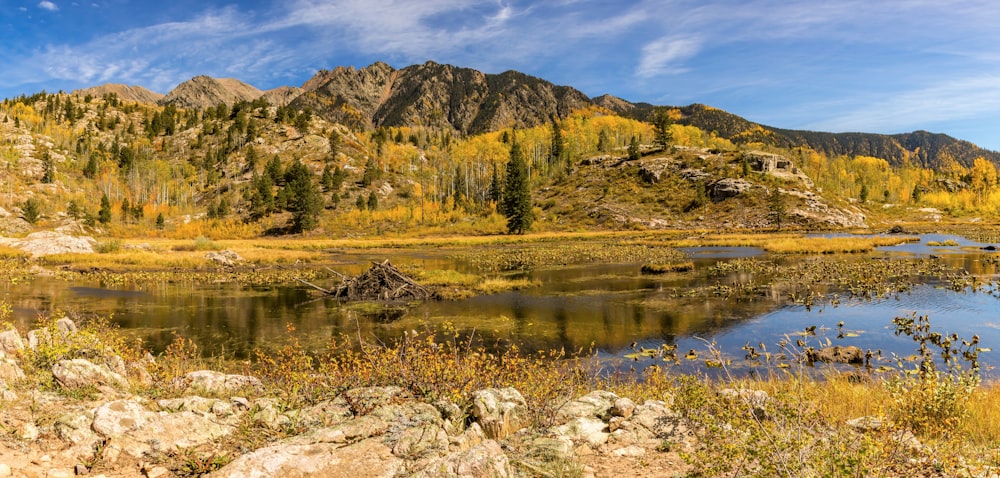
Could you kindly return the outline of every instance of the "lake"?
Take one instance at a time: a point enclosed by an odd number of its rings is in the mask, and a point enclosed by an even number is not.
[[[524,350],[561,349],[596,353],[611,368],[647,366],[652,360],[634,363],[621,357],[635,349],[675,345],[682,355],[692,349],[704,352],[706,341],[714,341],[725,356],[740,359],[746,343],[775,351],[779,342],[813,325],[820,333],[808,339],[814,344],[829,337],[832,343],[907,355],[916,349],[911,339],[893,335],[892,318],[912,314],[929,315],[936,330],[954,332],[966,338],[979,334],[983,347],[1000,347],[1000,299],[995,287],[998,271],[996,252],[982,250],[983,245],[950,236],[927,235],[919,243],[883,248],[868,255],[818,259],[812,256],[771,257],[755,248],[695,248],[683,250],[696,264],[695,272],[651,276],[640,273],[640,264],[609,264],[554,267],[516,273],[541,282],[539,287],[454,301],[429,301],[412,307],[384,310],[346,305],[318,297],[316,292],[304,286],[250,287],[230,282],[196,285],[165,281],[124,288],[41,277],[1,287],[17,321],[26,328],[38,314],[58,309],[72,316],[109,315],[122,329],[141,338],[152,351],[162,351],[176,334],[193,339],[205,355],[229,355],[246,359],[259,347],[279,344],[289,336],[288,325],[307,347],[319,350],[331,339],[346,335],[371,341],[387,341],[402,336],[404,331],[446,324],[493,347],[518,344]],[[960,273],[977,277],[984,288],[958,287],[946,280],[922,278],[902,292],[866,298],[851,298],[836,286],[824,286],[817,301],[792,300],[783,288],[769,287],[763,275],[745,272],[709,274],[713,265],[748,258],[786,266],[816,260],[865,261],[936,261]],[[390,259],[395,265],[473,270],[468,260],[446,248],[426,251],[389,250],[331,254],[331,267],[346,274],[360,273],[371,260]],[[762,283],[751,296],[728,296],[717,292],[735,284]],[[998,353],[984,353],[982,363],[994,367],[1000,365]],[[960,246],[942,247],[927,244],[954,238]],[[704,361],[682,361],[687,369],[698,369]]]

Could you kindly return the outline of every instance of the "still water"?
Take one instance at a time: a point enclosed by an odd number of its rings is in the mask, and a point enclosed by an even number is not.
[[[155,282],[127,289],[108,288],[99,283],[71,283],[46,277],[1,287],[17,319],[25,327],[39,314],[61,309],[71,316],[108,315],[125,330],[143,339],[149,349],[160,352],[178,335],[193,339],[206,355],[223,354],[249,358],[257,347],[273,345],[289,337],[289,325],[305,345],[317,349],[343,334],[368,340],[391,340],[409,330],[446,323],[491,345],[519,344],[523,350],[556,349],[592,351],[612,364],[635,347],[655,348],[665,344],[676,345],[682,354],[690,349],[704,350],[706,340],[716,341],[720,350],[733,357],[742,357],[744,344],[763,344],[772,351],[785,336],[815,325],[822,340],[907,356],[916,349],[910,338],[894,336],[891,319],[905,314],[929,315],[936,330],[958,333],[962,337],[980,336],[982,345],[1000,350],[1000,299],[995,289],[952,291],[941,283],[927,283],[900,294],[872,300],[842,299],[837,305],[821,301],[809,308],[776,291],[741,300],[687,292],[747,279],[744,275],[712,277],[700,272],[718,262],[744,257],[768,258],[762,250],[750,248],[706,248],[684,250],[696,262],[696,272],[655,276],[642,275],[638,264],[589,265],[539,269],[521,274],[540,282],[540,287],[455,301],[430,301],[410,308],[376,312],[317,297],[316,292],[303,286],[250,287],[235,283],[198,284]],[[912,260],[933,255],[988,282],[997,280],[996,265],[981,245],[962,240],[960,246],[943,249],[925,244],[948,237],[925,237],[921,243],[882,249],[872,255],[893,260]],[[470,270],[470,265],[442,250],[418,254],[392,251],[332,257],[333,267],[349,275],[361,272],[370,260],[387,258],[399,265]],[[999,352],[983,354],[986,366],[1000,366]],[[842,320],[851,336],[837,339],[837,324]],[[772,258],[777,261],[806,260],[801,258]]]

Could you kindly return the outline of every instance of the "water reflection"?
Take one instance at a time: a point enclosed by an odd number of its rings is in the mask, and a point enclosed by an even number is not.
[[[720,284],[747,282],[754,276],[744,272],[715,278],[699,272],[658,276],[641,275],[637,264],[550,268],[522,273],[543,285],[536,288],[454,301],[421,303],[410,309],[370,310],[318,298],[310,288],[295,286],[256,288],[229,282],[196,286],[162,281],[133,289],[115,289],[92,283],[70,283],[46,278],[1,287],[22,327],[28,327],[38,314],[59,309],[75,314],[109,315],[124,329],[142,338],[154,352],[161,352],[178,335],[193,339],[205,355],[225,354],[249,359],[258,348],[276,345],[288,337],[289,325],[304,345],[318,350],[342,334],[372,340],[390,341],[408,330],[445,323],[488,344],[516,344],[529,351],[544,349],[593,350],[606,357],[621,356],[635,341],[648,349],[674,343],[681,350],[704,347],[698,337],[715,339],[725,351],[736,353],[745,342],[774,345],[787,334],[811,325],[830,328],[842,320],[862,333],[847,344],[902,353],[913,351],[906,338],[894,337],[888,327],[893,316],[913,313],[930,314],[934,325],[967,337],[979,333],[985,346],[1000,348],[1000,300],[988,293],[954,292],[932,285],[917,287],[897,297],[871,301],[844,301],[839,307],[790,305],[777,288],[762,286],[753,297],[740,300],[688,292]],[[370,258],[390,258],[393,263],[411,266],[470,270],[468,265],[447,257],[447,252],[408,256],[398,250],[369,251],[363,256],[339,256],[336,270],[353,275],[366,269]],[[938,259],[977,275],[998,274],[996,256],[983,252],[948,254]],[[758,251],[723,248],[718,259],[709,254],[695,255],[699,270],[719,260],[757,255]],[[898,250],[886,248],[878,252],[888,257],[905,257],[917,249]],[[1000,361],[986,354],[985,362],[996,366]],[[780,258],[776,262],[812,259]]]

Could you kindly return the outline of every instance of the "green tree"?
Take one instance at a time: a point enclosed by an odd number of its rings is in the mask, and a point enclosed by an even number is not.
[[[628,160],[632,161],[640,159],[641,155],[638,137],[636,136],[632,136],[628,149]]]
[[[366,208],[367,204],[363,194],[359,193],[359,194],[356,199],[355,204],[356,208],[360,211],[364,211]]]
[[[334,190],[334,177],[331,169],[329,164],[325,164],[321,177],[320,183],[324,191],[327,192]]]
[[[110,224],[112,217],[110,200],[106,194],[103,194],[100,201],[100,206],[98,214],[98,221],[102,224]]]
[[[597,145],[597,150],[603,153],[607,153],[611,148],[611,141],[607,129],[601,129],[599,133]]]
[[[919,185],[914,185],[913,192],[912,190],[911,197],[913,202],[915,203],[919,203],[921,199],[922,195],[922,191]]]
[[[55,168],[53,160],[49,151],[47,149],[42,153],[43,171],[43,175],[41,179],[41,183],[50,184],[55,181]]]
[[[768,197],[768,218],[777,230],[781,228],[787,212],[787,207],[781,194],[778,187],[774,187]]]
[[[270,177],[272,184],[280,184],[284,178],[284,174],[280,159],[278,155],[274,155],[265,166],[265,174]]]
[[[534,219],[532,209],[529,179],[526,162],[519,143],[514,137],[511,148],[510,158],[507,164],[505,178],[505,185],[503,194],[502,213],[506,216],[508,233],[513,234],[522,234],[529,229]]]
[[[75,220],[79,220],[83,215],[84,212],[76,200],[71,200],[67,206],[67,214]]]
[[[274,183],[269,175],[266,174],[257,176],[256,172],[251,180],[250,187],[245,194],[245,198],[250,202],[249,215],[251,220],[258,220],[266,216],[272,212],[275,206],[275,200],[273,190]]]
[[[85,165],[82,172],[84,176],[89,179],[92,179],[96,176],[98,168],[98,160],[96,152],[91,152]]]
[[[121,208],[121,218],[123,223],[127,223],[130,216],[130,209],[131,205],[127,197],[122,199]]]
[[[861,188],[859,194],[859,199],[861,203],[866,203],[869,197],[869,191],[868,187],[866,183],[862,183]]]
[[[339,152],[341,144],[341,137],[338,131],[335,129],[331,131],[328,137],[328,142],[330,151],[329,160],[335,160]]]
[[[551,135],[550,156],[549,158],[551,164],[562,159],[564,152],[564,142],[563,137],[559,123],[553,118],[551,125]]]
[[[503,193],[503,185],[499,176],[497,165],[494,163],[492,167],[492,174],[488,193],[489,199],[495,206],[500,207]]]
[[[372,191],[369,195],[367,201],[367,210],[375,211],[378,207],[378,198],[376,192]]]
[[[155,225],[156,229],[161,230],[165,229],[165,219],[162,212],[160,212],[157,216],[155,221]]]
[[[309,168],[298,160],[295,160],[288,168],[285,175],[285,188],[288,192],[288,200],[287,209],[292,212],[292,221],[291,228],[293,232],[301,232],[315,229],[319,224],[319,215],[323,207],[323,198]]]
[[[670,130],[670,126],[672,122],[668,111],[664,108],[659,108],[654,114],[653,122],[654,132],[654,144],[664,149],[666,149],[672,142],[672,134]]]
[[[365,165],[365,169],[362,178],[362,184],[365,188],[369,186],[381,176],[381,172],[374,157],[369,157]]]
[[[29,198],[21,205],[22,213],[22,218],[30,224],[35,224],[40,217],[40,203],[34,198]]]

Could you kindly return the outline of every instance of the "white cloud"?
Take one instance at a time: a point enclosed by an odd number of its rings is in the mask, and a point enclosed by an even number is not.
[[[683,73],[689,69],[682,66],[683,61],[696,55],[701,47],[701,42],[693,38],[681,38],[665,37],[646,44],[642,49],[640,61],[635,74],[641,78],[648,78],[665,74]]]
[[[38,5],[39,8],[54,12],[59,10],[59,7],[54,3],[50,1],[46,0],[45,1],[41,1]]]

